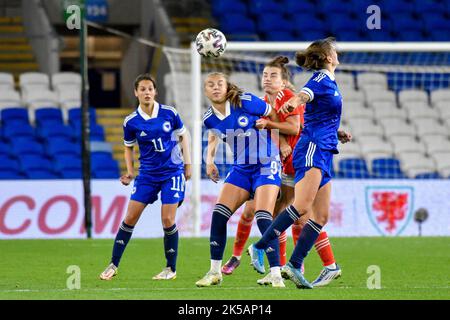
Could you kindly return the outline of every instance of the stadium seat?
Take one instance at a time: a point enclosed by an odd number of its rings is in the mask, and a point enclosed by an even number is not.
[[[266,41],[295,41],[296,39],[293,35],[292,33],[284,31],[270,31],[272,32],[267,32],[264,37]]]
[[[300,13],[294,13],[291,17],[290,21],[291,21],[293,28],[298,33],[305,35],[312,32],[325,32],[326,30],[324,26],[324,21],[314,14],[302,12]],[[320,38],[316,38],[316,40]]]
[[[14,82],[14,78],[12,74],[10,73],[0,72],[0,90],[1,92],[14,91],[14,86],[15,86]]]
[[[21,172],[21,168],[19,162],[15,159],[10,158],[5,156],[1,156],[0,154],[0,171],[8,171],[20,173]]]
[[[370,136],[374,135],[379,136],[383,136],[383,128],[375,124],[372,120],[368,119],[364,119],[358,118],[360,119],[350,119],[352,120],[348,122],[350,129],[350,131],[354,137],[359,137],[367,135]]]
[[[415,31],[419,32],[423,31],[424,27],[422,21],[423,20],[414,19],[414,18],[410,16],[403,15],[399,16],[397,15],[390,21],[392,21],[393,27],[395,30],[402,31]]]
[[[82,78],[79,73],[71,72],[60,72],[51,75],[51,79],[52,87],[55,91],[60,91],[57,89],[61,86],[75,86],[79,88],[79,92],[81,89],[82,82]]]
[[[435,41],[449,41],[450,39],[450,35],[448,30],[432,30],[430,31],[429,32],[430,36],[430,40]]]
[[[365,88],[368,88],[368,90],[373,90],[371,89],[377,88],[387,90],[388,88],[388,84],[386,75],[381,73],[365,72],[363,73],[358,73],[356,77],[356,79],[357,85],[360,90],[365,90]]]
[[[280,4],[280,6],[283,10],[285,14],[291,14],[300,12],[308,12],[309,14],[313,12],[316,12],[316,7],[317,6],[312,3],[307,1],[287,0],[283,0]]]
[[[7,157],[11,157],[12,155],[11,149],[9,144],[0,140],[0,158]]]
[[[338,171],[338,177],[342,178],[365,179],[372,178],[367,168],[366,163],[364,159],[352,158],[348,159],[344,159],[339,161],[338,166],[339,170]]]
[[[17,171],[5,170],[0,170],[0,180],[14,180],[25,179],[25,176],[21,173]]]
[[[81,122],[82,116],[81,108],[74,108],[68,110],[68,121],[70,126],[73,127],[77,127],[77,128],[81,126]],[[90,124],[92,125],[96,124],[96,109],[91,107],[89,110]]]
[[[255,34],[257,31],[256,24],[253,19],[239,13],[232,12],[234,13],[229,13],[223,16],[220,21],[222,31],[228,34]]]
[[[30,92],[49,91],[49,83],[50,83],[48,75],[44,73],[34,72],[26,72],[19,75],[19,82],[22,94],[24,101],[26,101]]]
[[[423,102],[409,102],[405,104],[404,104],[402,108],[402,109],[406,110],[409,119],[411,120],[417,118],[419,119],[430,118],[438,120],[440,116],[438,109],[434,108],[430,108],[429,105]]]
[[[410,42],[414,42],[427,40],[422,31],[412,30],[407,30],[405,31],[401,31],[396,33],[396,39],[394,40],[401,41]]]
[[[47,122],[46,125],[41,126],[36,130],[36,134],[38,138],[44,141],[50,141],[56,137],[57,138],[62,138],[67,141],[71,141],[74,137],[74,133],[71,127],[65,125],[60,123],[51,123]]]
[[[74,108],[80,108],[81,106],[81,92],[75,88],[64,86],[60,86],[59,89],[58,93],[59,105],[60,103],[62,109],[67,110]]]
[[[450,151],[445,151],[447,152],[442,152],[436,153],[432,155],[436,163],[437,170],[442,177],[446,178],[450,178]]]
[[[66,155],[58,155],[54,157],[55,167],[55,171],[60,172],[58,173],[62,174],[67,170],[81,171],[82,165],[81,158],[76,156]]]
[[[352,102],[356,102],[360,103],[365,104],[365,93],[361,90],[345,90],[341,89],[341,94],[345,103],[346,104]]]
[[[55,179],[59,179],[60,177],[59,175],[55,173],[50,171],[37,169],[32,169],[34,170],[28,170],[26,174],[29,179],[39,179],[44,180]]]
[[[58,101],[58,97],[56,93],[56,92],[45,90],[39,89],[41,90],[37,90],[29,91],[24,99],[24,102],[26,102],[29,108],[32,110],[49,107],[56,107],[59,105]]]
[[[92,173],[94,179],[116,179],[120,177],[120,175],[118,171],[114,170],[96,170],[98,171],[94,171],[93,174]]]
[[[447,128],[434,119],[428,119],[411,119],[414,124],[417,130],[417,134],[421,137],[428,135],[439,135],[448,136],[449,132]]]
[[[349,9],[346,5],[341,2],[337,2],[333,0],[322,0],[317,8],[321,13],[325,15],[329,15],[331,12],[333,16],[338,16],[341,14],[346,14],[344,15],[351,19],[351,17],[349,17]],[[350,20],[347,20],[347,24],[348,22]]]
[[[82,177],[82,173],[81,169],[67,169],[63,171],[59,174],[61,175],[63,179],[81,179]]]
[[[433,0],[419,0],[421,1],[417,1],[413,2],[414,7],[414,11],[419,15],[423,15],[431,13],[434,14],[438,14],[444,12],[445,12],[446,9],[444,3]]]
[[[396,97],[394,92],[392,91],[385,90],[378,87],[372,87],[368,86],[363,88],[365,88],[366,92],[365,91],[366,102],[369,107],[373,107],[374,102],[375,103],[384,102],[389,102],[394,105],[396,105]]]
[[[44,149],[42,145],[36,141],[31,139],[23,138],[21,139],[16,139],[11,142],[12,151],[16,156],[21,157],[24,155],[34,155],[43,156],[44,154]]]
[[[381,0],[383,1],[378,1],[378,5],[379,5],[382,12],[385,12],[391,15],[399,14],[403,14],[403,15],[407,14],[411,15],[412,14],[414,10],[414,6],[411,2],[404,0],[393,1],[387,0]]]
[[[238,13],[244,15],[248,14],[247,13],[247,7],[245,3],[245,1],[238,1],[216,0],[212,6],[212,12],[215,17],[219,17],[223,15],[223,13],[228,12]]]
[[[304,71],[304,72],[299,73],[295,73],[292,77],[292,81],[296,89],[300,90],[309,80],[312,77],[313,73]]]
[[[12,122],[19,123],[29,124],[29,114],[27,109],[23,108],[8,108],[0,111],[1,122],[2,126],[5,126]]]
[[[415,137],[411,136],[405,136],[401,135],[399,136],[390,136],[389,139],[393,146],[395,155],[397,156],[404,153],[410,152],[414,152],[425,153],[426,149],[425,145],[421,142],[417,141]]]
[[[374,159],[372,163],[372,177],[379,179],[403,179],[407,177],[404,174],[401,169],[399,160],[394,158],[380,158],[378,159]]]
[[[338,88],[345,87],[349,87],[353,89],[355,89],[355,83],[353,75],[350,73],[341,72],[337,72],[335,73],[336,81],[340,87]]]
[[[385,136],[388,137],[402,135],[413,136],[414,138],[417,134],[416,130],[414,126],[410,125],[403,120],[402,119],[394,118],[393,119],[385,118],[384,120],[379,123],[383,127]]]
[[[382,137],[378,136],[362,136],[357,138],[361,147],[361,150],[362,154],[375,153],[393,154],[393,150],[392,146],[390,142],[383,139]]]
[[[404,120],[408,119],[407,118],[407,113],[405,109],[401,109],[397,108],[395,104],[394,104],[390,101],[381,101],[379,102],[373,102],[371,110],[372,109],[373,109],[375,118],[381,121],[385,118],[396,118]]]
[[[283,13],[283,9],[277,2],[270,0],[249,0],[248,3],[249,12],[254,16],[260,16],[261,14],[268,13]]]
[[[34,154],[34,155],[22,154],[19,159],[22,171],[26,173],[30,170],[40,170],[53,171],[54,164],[49,160],[43,156]]]
[[[447,105],[450,105],[450,89],[436,89],[438,90],[431,91],[430,97],[431,99],[431,103],[434,107],[437,103],[442,102],[447,102]]]
[[[72,142],[62,137],[58,137],[51,139],[47,139],[46,146],[46,152],[49,157],[55,158],[61,155],[70,155],[78,158],[81,154],[81,144]]]
[[[402,107],[410,103],[414,103],[421,102],[425,104],[428,104],[428,96],[426,92],[427,91],[415,89],[409,89],[407,90],[403,90],[399,92],[398,97],[399,103]]]
[[[3,126],[3,138],[7,141],[13,142],[17,140],[19,138],[25,138],[33,140],[35,139],[35,132],[34,128],[30,125],[26,123],[19,121],[15,121],[17,122],[12,122],[8,123],[8,125]]]
[[[409,178],[415,178],[417,175],[427,173],[436,172],[436,168],[435,161],[431,158],[426,157],[423,153],[414,153],[408,152],[397,157],[400,159],[402,171],[406,173]]]
[[[0,110],[2,109],[17,108],[24,108],[24,106],[21,100],[20,94],[16,91],[12,90],[8,91],[2,91],[0,95]]]
[[[57,108],[42,108],[35,110],[35,122],[37,126],[38,127],[47,126],[47,123],[58,124],[63,125],[63,115],[61,109]]]
[[[347,121],[352,121],[349,119],[363,118],[372,120],[374,115],[373,109],[364,107],[360,104],[356,102],[348,102],[350,103],[345,103],[345,107],[343,108],[343,112],[342,117]]]
[[[258,31],[262,33],[275,32],[279,32],[283,31],[289,33],[293,30],[292,24],[284,18],[282,14],[268,13],[264,13],[258,17],[257,27],[258,25]]]
[[[425,145],[428,155],[431,155],[438,152],[442,152],[449,151],[450,149],[450,141],[448,137],[447,136],[439,135],[426,135],[428,136],[421,137],[421,139]]]

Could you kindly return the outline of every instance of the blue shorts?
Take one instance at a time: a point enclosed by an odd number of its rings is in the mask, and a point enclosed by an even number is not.
[[[319,148],[314,142],[310,142],[302,145],[299,144],[295,147],[293,155],[293,164],[295,171],[295,183],[299,182],[305,175],[308,170],[314,167],[320,169],[322,173],[322,179],[319,188],[320,188],[330,181],[332,177],[331,171],[332,167],[333,151],[323,150]]]
[[[232,184],[248,191],[252,195],[254,194],[255,190],[259,187],[263,185],[274,185],[281,186],[281,163],[278,158],[277,158],[264,165],[260,164],[257,164],[249,166],[244,166],[234,165],[227,175],[224,182]]]
[[[146,204],[151,204],[158,200],[158,195],[161,191],[161,200],[162,204],[173,204],[182,202],[184,200],[185,190],[185,178],[183,173],[177,173],[177,174],[164,181],[158,182],[152,182],[141,176],[137,176],[135,180],[130,199]]]

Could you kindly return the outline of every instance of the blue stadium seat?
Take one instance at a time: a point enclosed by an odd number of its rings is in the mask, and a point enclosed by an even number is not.
[[[93,171],[92,176],[96,179],[116,179],[120,177],[120,173],[118,171],[114,170],[96,170],[98,171]]]
[[[106,158],[105,158],[98,160],[96,157],[92,158],[91,164],[92,172],[94,172],[98,170],[107,170],[119,172],[119,167],[117,161],[111,158],[110,159]]]
[[[66,175],[72,176],[70,175],[74,172],[80,172],[81,175],[82,165],[81,159],[82,158],[73,156],[65,155],[59,155],[54,158],[55,160],[55,171],[61,175],[62,177],[66,178]]]
[[[69,141],[64,138],[54,138],[47,141],[46,146],[46,151],[47,155],[53,158],[57,157],[59,155],[66,155],[78,157],[81,155],[81,143],[76,143]]]
[[[380,8],[382,12],[389,15],[390,16],[394,17],[398,15],[399,14],[407,14],[411,15],[414,11],[414,4],[408,1],[404,0],[398,0],[394,1],[390,0],[380,0],[377,4]],[[359,0],[354,0],[353,4]],[[365,9],[364,12],[366,12]]]
[[[223,16],[220,21],[221,29],[225,34],[256,34],[256,25],[253,19],[250,19],[249,17],[239,14],[231,13]]]
[[[326,31],[326,29],[325,22],[317,17],[309,15],[309,14],[302,13],[300,14],[295,14],[291,16],[291,21],[294,31],[298,33],[304,34],[308,32],[315,31],[322,31],[322,32]]]
[[[415,176],[415,179],[441,179],[442,177],[439,173],[435,172],[432,172],[428,173],[422,173]]]
[[[317,6],[319,11],[323,13],[325,15],[330,15],[332,16],[336,14],[344,13],[348,14],[350,12],[349,8],[350,2],[343,0],[345,1],[327,0],[322,0],[320,4],[320,5]]]
[[[450,35],[448,31],[446,30],[434,30],[429,32],[430,38],[430,40],[435,41],[450,41]]]
[[[293,34],[289,32],[279,31],[273,31],[271,32],[267,32],[265,35],[265,40],[270,41],[295,41],[296,39],[293,35]]]
[[[53,171],[54,164],[51,161],[44,157],[39,155],[34,154],[28,155],[29,154],[25,154],[20,156],[19,160],[21,167],[22,171],[26,173],[30,170],[42,170]]]
[[[0,141],[0,157],[10,157],[11,155],[11,149],[9,144]]]
[[[62,123],[55,122],[55,123],[51,122],[51,123],[47,122],[46,124],[39,127],[36,131],[36,133],[37,137],[43,140],[48,141],[56,137],[59,138],[64,138],[69,141],[73,139],[74,137],[74,133],[72,129],[68,126],[67,126]]]
[[[68,119],[69,123],[71,126],[75,126],[82,123],[81,122],[82,116],[81,112],[81,108],[73,108],[68,110]],[[91,107],[90,109],[89,107],[90,123],[96,123],[97,116],[96,118],[96,109]]]
[[[62,171],[60,174],[63,179],[82,179],[82,173],[81,169],[69,169]]]
[[[58,179],[61,177],[60,176],[53,172],[45,170],[35,169],[37,170],[30,170],[26,173],[28,178],[31,179],[41,179],[45,180],[52,179]]]
[[[359,32],[351,31],[341,31],[341,32],[334,34],[334,35],[338,42],[339,41],[362,41],[363,39]]]
[[[90,139],[93,141],[103,141],[105,140],[104,131],[103,127],[100,125],[91,123],[90,130]],[[73,129],[75,134],[74,139],[75,137],[76,142],[80,141],[81,139],[81,123],[79,123],[75,126],[72,126]]]
[[[22,139],[17,139],[11,142],[12,150],[14,154],[18,157],[20,157],[23,155],[44,155],[44,149],[43,145],[32,139],[28,139],[24,138]]]
[[[267,14],[261,14],[259,18],[257,23],[259,32],[265,33],[273,31],[282,32],[289,32],[293,31],[293,27],[291,23],[285,19],[283,17],[281,14],[265,13]]]
[[[2,109],[0,113],[2,127],[13,121],[23,122],[24,123],[28,123],[29,125],[29,121],[28,110],[24,108],[10,108],[6,109]]]
[[[27,123],[18,122],[20,123],[18,123],[14,122],[2,127],[3,129],[3,138],[7,141],[13,141],[17,139],[18,138],[25,138],[34,139],[35,137],[35,131],[33,127]]]
[[[257,17],[262,14],[265,13],[283,13],[284,10],[282,6],[278,3],[274,1],[270,0],[249,0],[248,2],[248,6],[249,12],[253,15]]]
[[[281,2],[280,1],[280,5],[285,14],[293,14],[297,13],[306,12],[310,15],[315,12],[317,11],[316,5],[312,3],[307,1],[289,0],[285,0]]]
[[[18,161],[14,159],[4,156],[0,156],[0,171],[7,171],[16,172],[20,173],[21,171],[20,165]]]
[[[404,31],[401,31],[397,33],[396,39],[400,41],[421,41],[426,40],[422,32],[413,30],[414,31],[408,30]]]
[[[402,179],[407,178],[401,170],[399,160],[392,158],[380,158],[372,160],[372,170],[373,178],[384,179]]]
[[[4,170],[0,170],[0,180],[14,180],[25,179],[25,176],[19,172],[18,171]]]
[[[325,31],[313,30],[307,30],[303,32],[302,31],[299,35],[298,33],[298,39],[301,41],[314,41],[318,39],[322,39],[330,35],[326,32]]]
[[[350,158],[339,161],[339,178],[343,178],[366,179],[371,178],[370,174],[368,171],[366,163],[363,159],[357,158]]]
[[[414,2],[414,11],[419,15],[425,14],[428,13],[438,13],[445,12],[446,8],[446,7],[445,3],[433,0],[419,0]]]
[[[450,20],[439,14],[433,14],[431,15],[423,15],[422,18],[424,25],[426,30],[431,32],[435,30],[439,30],[441,31],[446,30],[450,30]]]
[[[220,17],[223,13],[227,12],[231,12],[238,13],[245,15],[247,14],[247,7],[245,3],[240,1],[219,0],[215,0],[212,6],[212,12],[215,17]]]
[[[57,108],[40,108],[35,111],[35,118],[37,127],[44,126],[48,123],[51,122],[52,124],[57,123],[63,124],[63,117],[61,109]]]
[[[415,19],[411,17],[409,17],[402,15],[396,15],[391,21],[394,29],[398,32],[411,31],[419,31],[419,32],[423,31],[423,25],[422,20]]]

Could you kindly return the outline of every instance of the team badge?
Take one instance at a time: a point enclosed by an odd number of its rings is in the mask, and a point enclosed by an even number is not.
[[[163,126],[163,130],[166,132],[169,132],[171,129],[171,125],[169,121],[165,121],[167,122],[164,122]]]
[[[248,125],[249,121],[247,117],[245,116],[241,116],[238,118],[238,122],[239,126],[244,127],[246,127]]]

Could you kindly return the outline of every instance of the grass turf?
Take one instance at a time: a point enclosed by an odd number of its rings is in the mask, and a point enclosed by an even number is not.
[[[285,281],[286,288],[261,287],[255,281],[262,276],[256,273],[249,264],[249,256],[243,256],[241,265],[232,276],[225,276],[222,285],[208,288],[197,288],[194,283],[209,270],[209,244],[206,238],[180,238],[177,272],[177,279],[172,281],[155,281],[150,278],[164,267],[163,239],[132,239],[129,244],[122,260],[119,274],[111,281],[100,281],[98,277],[108,263],[112,248],[113,240],[0,240],[1,264],[0,299],[161,299],[165,300],[188,299],[231,299],[235,300],[282,299],[424,299],[450,299],[450,280],[448,269],[450,262],[450,237],[417,238],[413,237],[393,238],[381,237],[377,238],[331,238],[336,259],[343,270],[343,275],[328,286],[311,290],[298,290],[291,281]],[[313,248],[306,261],[306,278],[312,282],[321,270],[321,263]],[[81,274],[81,289],[69,291],[66,284],[71,274],[67,273],[67,268],[72,265],[80,266]],[[367,281],[370,276],[366,271],[370,265],[378,265],[381,271],[381,289],[368,290]],[[231,252],[233,239],[228,239],[224,260],[228,259]],[[288,253],[292,252],[292,241],[288,238]]]

